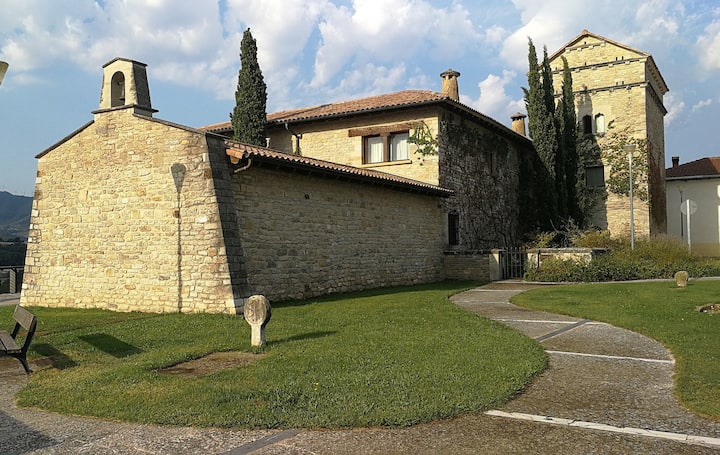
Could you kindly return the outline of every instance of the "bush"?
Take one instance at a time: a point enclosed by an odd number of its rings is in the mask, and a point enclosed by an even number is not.
[[[692,277],[713,276],[720,275],[720,262],[701,258],[691,252],[681,243],[674,239],[662,236],[637,239],[635,243],[635,250],[631,249],[629,238],[612,238],[607,231],[582,233],[576,237],[573,246],[591,248],[610,248],[609,252],[595,258],[589,263],[572,260],[549,259],[542,262],[541,267],[529,270],[524,278],[533,281],[571,282],[584,281],[588,282],[621,281],[643,279],[672,278],[677,271],[686,270]]]

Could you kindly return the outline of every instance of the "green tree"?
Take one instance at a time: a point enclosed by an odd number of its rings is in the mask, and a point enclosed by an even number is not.
[[[550,143],[549,147],[553,150],[547,153],[547,156],[554,156],[553,163],[553,172],[554,176],[555,192],[557,200],[557,213],[559,218],[564,219],[568,217],[568,199],[566,183],[566,170],[565,166],[566,160],[564,147],[562,147],[563,133],[560,123],[562,122],[562,111],[556,110],[555,101],[555,93],[553,81],[552,71],[549,60],[546,45],[543,48],[543,60],[541,68],[543,99],[544,99],[548,115],[552,121],[552,126],[547,135],[552,135],[553,129],[555,134],[555,141]],[[552,136],[548,138],[552,141]]]
[[[266,106],[267,100],[266,85],[257,60],[257,46],[249,28],[243,34],[240,51],[241,67],[239,71],[237,88],[235,93],[236,105],[230,116],[233,129],[233,139],[240,142],[266,147],[266,127],[267,119]]]
[[[528,88],[523,88],[528,116],[528,129],[535,148],[547,171],[548,181],[539,183],[542,189],[541,194],[545,194],[544,207],[550,224],[556,224],[558,217],[558,200],[555,182],[556,172],[557,136],[554,114],[548,108],[548,99],[542,83],[543,77],[537,57],[536,49],[531,39],[529,39],[529,46],[528,61],[529,65],[528,76]],[[554,101],[549,104],[554,105]]]
[[[562,95],[558,103],[557,111],[558,122],[560,155],[563,156],[566,200],[566,208],[567,217],[573,219],[578,225],[583,226],[585,217],[580,208],[577,190],[578,179],[577,175],[579,158],[578,153],[577,117],[575,110],[575,99],[573,90],[572,77],[567,60],[562,56],[563,68]]]

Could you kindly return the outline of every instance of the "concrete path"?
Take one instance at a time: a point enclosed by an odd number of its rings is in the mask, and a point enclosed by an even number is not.
[[[683,409],[674,398],[672,380],[673,358],[664,347],[642,336],[604,324],[518,308],[507,302],[511,296],[533,286],[522,283],[497,283],[453,296],[453,301],[462,308],[500,321],[538,340],[550,354],[550,366],[528,389],[500,409],[403,429],[364,429],[328,431],[287,430],[283,431],[240,431],[128,424],[68,416],[18,408],[12,405],[12,396],[28,379],[15,359],[0,359],[0,453],[75,454],[197,453],[256,454],[522,454],[720,454],[720,422],[699,417]]]

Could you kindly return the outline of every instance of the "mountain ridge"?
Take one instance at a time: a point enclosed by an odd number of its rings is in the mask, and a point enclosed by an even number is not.
[[[29,229],[33,198],[28,196],[15,195],[5,191],[0,191],[0,238],[7,240],[19,237],[23,240],[27,240]]]

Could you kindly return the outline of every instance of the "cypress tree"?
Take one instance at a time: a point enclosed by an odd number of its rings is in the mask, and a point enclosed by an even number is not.
[[[572,77],[566,58],[562,56],[563,68],[562,91],[562,98],[557,110],[560,112],[560,133],[561,140],[560,145],[563,151],[565,166],[565,177],[567,201],[567,215],[578,223],[578,225],[583,225],[584,221],[584,217],[579,205],[577,192],[578,156],[577,119],[575,109],[574,94],[573,90]]]
[[[267,121],[266,104],[267,100],[266,85],[257,60],[257,46],[249,28],[243,34],[240,51],[241,67],[239,71],[237,88],[235,93],[236,105],[230,116],[233,129],[233,139],[240,142],[266,147],[266,125]]]
[[[555,223],[558,217],[557,190],[555,183],[556,173],[557,135],[555,125],[555,119],[552,110],[548,109],[548,100],[546,92],[543,87],[542,80],[545,75],[541,75],[537,57],[536,49],[531,39],[529,39],[529,46],[528,61],[529,65],[528,78],[528,88],[524,89],[526,107],[528,114],[528,129],[535,148],[545,168],[546,181],[542,186],[544,187],[542,192],[546,197],[544,204],[550,223]],[[554,107],[554,100],[550,102]]]
[[[555,97],[552,73],[546,46],[543,47],[543,60],[541,69],[543,97],[548,115],[552,122],[551,130],[547,131],[550,151],[546,155],[554,157],[552,161],[554,176],[555,191],[557,199],[557,213],[560,218],[567,218],[568,214],[568,201],[566,185],[565,165],[566,159],[562,145],[563,135],[560,125],[562,112],[556,110],[555,101]],[[552,136],[553,132],[555,136],[554,141]]]

